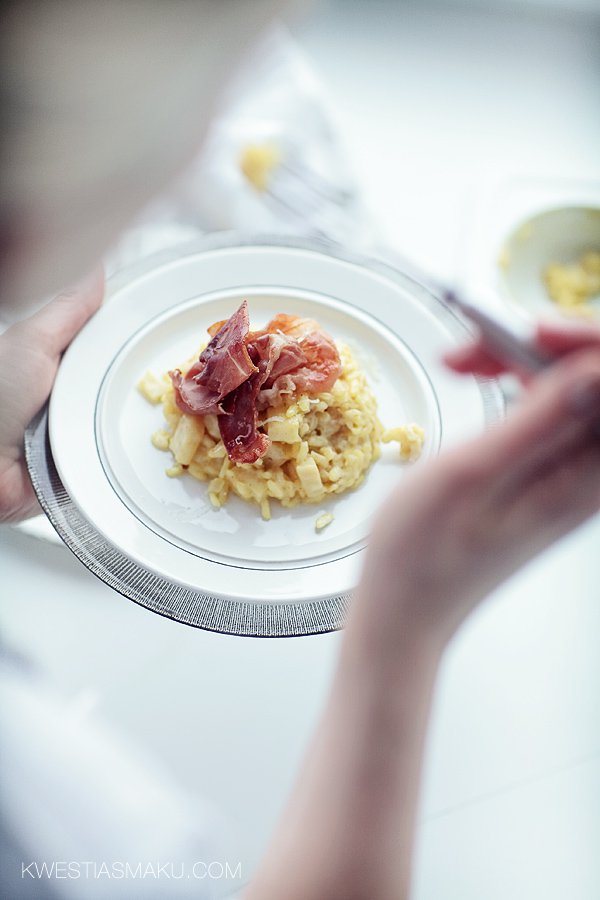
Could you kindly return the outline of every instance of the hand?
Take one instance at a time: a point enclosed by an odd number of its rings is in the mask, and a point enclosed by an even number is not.
[[[529,381],[524,396],[505,421],[465,445],[445,453],[427,465],[417,468],[393,493],[377,519],[356,604],[350,624],[356,634],[368,636],[370,651],[388,647],[393,655],[401,634],[418,633],[442,647],[478,602],[526,562],[600,509],[600,330],[587,327],[567,330],[541,325],[537,337],[537,345],[561,358],[548,370]],[[507,366],[492,357],[481,342],[448,355],[446,362],[457,371],[494,375],[507,370]]]
[[[31,317],[12,326],[0,336],[0,522],[14,522],[38,513],[39,507],[26,468],[23,446],[25,428],[47,400],[52,387],[61,355],[78,332],[100,305],[104,294],[104,275],[100,267],[81,283],[59,295]]]
[[[551,356],[559,358],[577,350],[600,348],[600,328],[586,324],[574,326],[567,328],[541,322],[536,329],[535,342],[538,348]],[[510,366],[491,352],[482,338],[474,343],[454,350],[444,356],[449,367],[459,373],[467,373],[490,377],[495,377],[511,370]],[[525,384],[531,382],[531,376],[526,373],[515,372]]]
[[[311,900],[323,897],[395,898],[408,896],[421,763],[433,687],[444,646],[465,617],[485,595],[532,556],[583,521],[600,507],[600,333],[587,329],[576,333],[542,328],[538,340],[543,347],[565,357],[531,382],[519,407],[503,422],[476,439],[417,468],[395,489],[376,519],[361,579],[351,609],[330,697],[292,798],[263,865],[246,896],[266,900],[283,896]],[[454,352],[447,362],[458,371],[498,373],[506,368],[479,344]]]

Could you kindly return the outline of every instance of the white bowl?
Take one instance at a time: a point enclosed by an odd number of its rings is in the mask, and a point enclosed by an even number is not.
[[[520,222],[509,234],[503,245],[499,249],[499,282],[501,294],[520,314],[530,318],[573,318],[572,314],[558,306],[548,295],[543,279],[544,270],[550,263],[569,264],[575,263],[586,252],[592,250],[600,251],[600,207],[573,206],[547,209]],[[588,301],[596,316],[600,316],[600,294]]]

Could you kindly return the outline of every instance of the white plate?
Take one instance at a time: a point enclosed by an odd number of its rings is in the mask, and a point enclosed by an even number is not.
[[[408,469],[397,461],[397,445],[388,445],[360,488],[323,504],[286,510],[273,503],[273,520],[264,522],[257,509],[234,497],[219,511],[210,506],[205,485],[189,477],[170,479],[163,474],[171,458],[153,447],[149,435],[163,424],[161,408],[149,405],[135,387],[146,368],[159,374],[190,356],[206,336],[206,326],[227,316],[247,297],[252,327],[258,327],[279,311],[315,317],[338,340],[349,344],[359,358],[378,399],[380,417],[386,427],[417,421],[427,432],[423,459],[479,430],[502,412],[501,394],[495,384],[450,376],[440,363],[440,352],[465,337],[464,327],[426,290],[389,268],[312,244],[289,246],[272,240],[245,245],[214,239],[159,255],[119,277],[110,287],[119,302],[101,309],[66,352],[53,390],[49,413],[49,449],[43,445],[43,422],[29,433],[30,467],[44,506],[72,550],[107,582],[149,608],[191,624],[242,634],[305,634],[340,626],[349,593],[355,585],[373,511]],[[318,513],[326,509],[334,513],[334,522],[318,534],[313,526]]]

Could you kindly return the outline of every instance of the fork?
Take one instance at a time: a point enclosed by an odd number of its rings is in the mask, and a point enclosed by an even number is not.
[[[355,191],[333,185],[303,161],[297,151],[283,149],[275,144],[255,144],[244,147],[240,157],[240,168],[248,181],[256,191],[260,193],[277,214],[283,213],[288,217],[302,224],[305,231],[307,224],[312,235],[333,240],[331,235],[313,221],[327,211],[345,211],[357,197]]]

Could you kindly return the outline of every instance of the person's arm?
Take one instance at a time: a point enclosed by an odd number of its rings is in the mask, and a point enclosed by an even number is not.
[[[358,632],[346,637],[329,699],[285,814],[270,845],[256,879],[244,896],[244,900],[368,900],[406,897],[410,880],[410,865],[424,742],[432,692],[439,660],[439,649],[406,627],[402,642],[397,645],[393,659],[385,661],[374,658],[366,640]],[[378,578],[369,591],[387,589]]]
[[[493,589],[528,560],[597,511],[600,506],[600,336],[588,330],[578,345],[565,338],[570,355],[533,382],[525,399],[504,424],[412,473],[393,493],[376,521],[361,581],[354,600],[331,693],[291,799],[258,874],[245,895],[246,900],[398,900],[409,896],[411,863],[423,746],[436,672],[445,646],[469,612]],[[448,362],[465,371],[482,367],[485,355],[479,346],[462,352]]]

